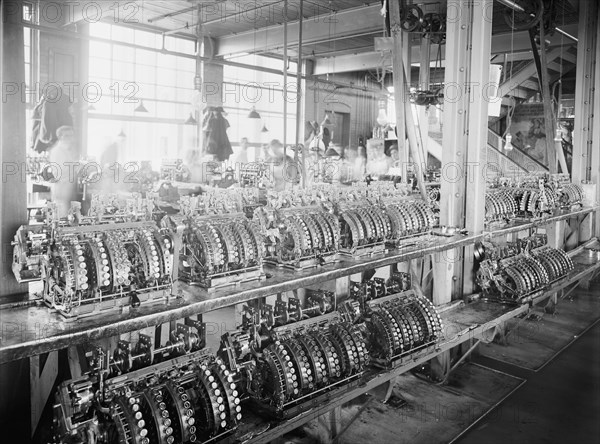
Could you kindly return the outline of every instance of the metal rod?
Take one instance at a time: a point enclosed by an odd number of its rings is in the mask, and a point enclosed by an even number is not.
[[[281,2],[284,0],[279,0],[268,4],[266,4],[249,9],[243,9],[242,11],[238,12],[215,19],[207,21],[203,24],[212,24],[216,23],[223,22],[228,19],[260,9],[269,7]],[[181,10],[163,14],[149,19],[148,20],[149,23],[152,23],[156,21],[193,11],[196,7],[195,5],[194,7],[186,8]],[[200,6],[200,3],[197,4]]]
[[[163,36],[167,36],[178,33],[184,30],[187,30],[191,28],[195,28],[197,25],[197,23],[190,25],[187,22],[186,25],[182,27],[167,31],[163,32],[162,34]]]
[[[283,125],[283,137],[284,155],[284,159],[288,158],[287,157],[287,93],[288,71],[288,25],[287,21],[288,7],[288,1],[286,0],[284,2],[284,35],[283,74],[283,90],[284,94],[283,107],[284,118]]]
[[[336,9],[323,5],[313,1],[305,0],[304,0],[306,3],[322,8],[329,10],[331,12],[338,12]]]
[[[205,25],[209,25],[217,23],[223,23],[225,19],[226,20],[230,18],[235,17],[242,14],[247,14],[248,12],[252,12],[259,9],[269,7],[278,4],[285,0],[278,0],[270,3],[261,5],[262,6],[255,7],[251,9],[244,9],[244,10],[237,13],[225,16],[217,19],[209,20],[204,23]]]
[[[167,18],[193,11],[196,9],[196,6],[191,7],[176,11],[174,11],[156,16],[148,19],[147,21],[150,23]]]
[[[515,2],[511,0],[497,0],[498,2],[499,3],[512,9],[518,12],[523,12],[525,11],[524,8],[519,5]]]
[[[579,39],[575,37],[561,29],[557,27],[554,29],[560,34],[574,41],[574,42],[578,42],[579,40]]]
[[[304,0],[300,0],[299,6],[300,12],[298,38],[298,58],[297,63],[296,86],[297,90],[296,103],[296,125],[295,144],[297,150],[301,141],[299,139],[301,128],[302,104],[301,82],[302,80],[302,62],[303,26]],[[306,158],[308,154],[308,147],[303,145],[303,151],[301,161],[302,187],[306,187]]]

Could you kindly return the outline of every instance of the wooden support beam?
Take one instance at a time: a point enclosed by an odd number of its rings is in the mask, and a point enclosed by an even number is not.
[[[567,62],[575,64],[577,61],[577,55],[570,52],[567,52],[565,51],[561,53],[560,58]]]
[[[342,430],[342,422],[341,405],[333,409],[327,414],[329,418],[329,425],[328,429],[329,435],[329,442],[336,441],[340,443],[341,439],[335,440]]]
[[[506,81],[499,85],[498,97],[503,97],[509,94],[513,90],[527,80],[533,77],[536,73],[536,65],[535,61],[531,61],[530,63],[513,75],[509,77]],[[553,60],[561,54],[561,48],[555,48],[548,53],[548,59]]]
[[[47,402],[53,391],[54,383],[58,374],[58,351],[53,351],[48,354],[46,360],[42,363],[39,354],[30,358],[30,399],[31,431],[32,437],[36,430],[43,411]]]
[[[560,62],[552,61],[548,61],[547,66],[546,64],[547,70],[551,70],[556,72],[559,73],[563,68],[563,67]]]

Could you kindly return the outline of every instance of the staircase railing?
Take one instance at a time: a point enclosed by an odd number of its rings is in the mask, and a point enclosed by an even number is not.
[[[512,160],[518,166],[528,172],[548,172],[548,167],[514,145],[512,151],[504,151],[502,147],[503,145],[502,137],[491,129],[488,129],[488,145],[494,148],[496,151]]]
[[[484,171],[486,180],[490,180],[500,176],[507,177],[512,177],[521,176],[527,174],[527,171],[504,154],[489,144],[486,147],[487,152],[486,157],[486,163]]]

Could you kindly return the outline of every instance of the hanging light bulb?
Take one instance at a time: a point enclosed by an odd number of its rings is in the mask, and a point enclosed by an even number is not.
[[[338,157],[340,156],[337,150],[334,149],[332,145],[330,145],[324,155],[326,157]]]
[[[194,90],[190,101],[192,109],[201,111],[202,105],[202,78],[198,73],[194,78]]]
[[[261,130],[262,133],[266,133],[269,132],[269,131],[266,126],[266,124],[263,124],[263,126]]]
[[[511,142],[512,140],[512,136],[509,132],[506,136],[506,142],[504,146],[504,150],[507,151],[511,151],[513,150],[513,146]]]
[[[133,110],[136,112],[143,112],[147,113],[148,111],[144,105],[143,100],[140,100],[140,102],[138,106]]]
[[[557,142],[562,142],[562,130],[559,123],[557,126],[555,133],[554,141]]]
[[[259,119],[261,118],[260,114],[256,111],[255,107],[253,106],[250,111],[247,117],[250,119]]]
[[[321,124],[321,126],[327,125],[331,125],[331,121],[329,117],[329,115],[326,111],[324,119]]]
[[[194,116],[192,112],[190,112],[189,117],[186,119],[185,124],[194,125],[198,124],[197,123],[197,121]]]
[[[377,118],[376,120],[378,125],[382,126],[386,126],[388,123],[388,118],[385,109],[381,108],[380,107]]]
[[[376,119],[377,124],[380,126],[386,126],[388,123],[388,119],[386,111],[386,103],[385,99],[380,99],[378,102],[378,115]]]

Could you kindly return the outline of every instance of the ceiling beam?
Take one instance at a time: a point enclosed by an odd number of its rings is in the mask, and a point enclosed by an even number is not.
[[[534,76],[537,72],[535,63],[532,60],[530,63],[499,85],[498,92],[498,97],[504,97],[524,82]],[[561,52],[561,48],[556,48],[548,53],[548,60],[552,60],[559,56]]]
[[[498,54],[518,52],[531,51],[531,45],[528,31],[521,31],[519,32],[493,35],[492,40],[492,54]],[[546,40],[550,42],[548,47],[553,47],[565,45],[572,45],[573,42],[564,40],[559,33],[555,33],[553,36],[547,35]],[[564,27],[566,29],[573,30],[572,24]]]
[[[309,45],[315,42],[325,41],[331,38],[350,37],[358,33],[375,32],[382,29],[382,18],[379,12],[381,8],[380,4],[375,4],[345,10],[332,14],[323,14],[305,19],[303,26],[303,45]],[[217,39],[217,56],[227,56],[232,54],[253,52],[257,49],[268,51],[281,46],[284,39],[284,25],[277,25],[232,35],[224,36]],[[297,46],[299,22],[295,21],[287,23],[288,33],[288,46]]]
[[[159,16],[152,17],[147,19],[148,22],[151,23],[167,18],[170,18],[179,15],[187,13],[192,12],[198,9],[197,5],[196,6],[188,7],[184,9],[181,9],[158,15]]]
[[[324,59],[317,59],[315,63],[315,71],[321,74],[328,73],[354,71],[350,69],[352,63],[350,59],[356,57],[361,64],[359,68],[353,70],[374,69],[381,67],[381,52],[365,52],[356,56],[348,56],[331,57]],[[517,53],[530,54],[527,58],[531,57],[531,45],[528,32],[524,31],[511,34],[501,34],[492,36],[492,54],[497,54],[502,55],[506,54]],[[553,59],[560,55],[561,41],[560,33],[553,36],[549,37],[550,45],[550,51],[554,51],[559,50],[558,54],[553,52]],[[418,59],[419,55],[420,46],[413,46],[412,51],[413,60]],[[572,46],[570,41],[569,46],[562,46],[563,54]],[[391,66],[391,57],[384,58],[389,62],[385,66]],[[445,45],[442,48],[442,61],[445,56]],[[515,57],[515,61],[521,57]]]
[[[564,60],[575,64],[577,60],[577,55],[566,51],[562,53],[560,57]]]
[[[315,60],[313,74],[318,75],[358,71],[373,69],[384,67],[391,67],[392,62],[391,53],[387,52],[368,52],[356,55],[351,54],[325,58],[319,58]],[[412,48],[414,50],[419,48]]]

